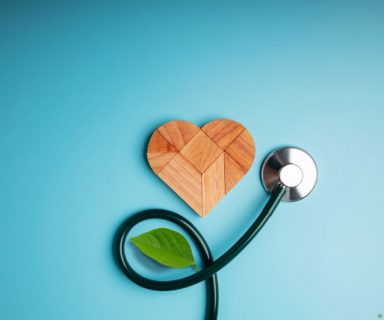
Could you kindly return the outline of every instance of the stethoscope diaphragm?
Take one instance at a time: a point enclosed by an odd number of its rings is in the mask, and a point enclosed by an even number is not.
[[[307,196],[313,189],[317,180],[317,167],[315,162],[311,156],[304,150],[294,147],[283,147],[272,152],[267,156],[263,163],[261,170],[261,177],[264,187],[268,192],[272,192],[280,182],[287,188],[282,200],[289,201],[297,201]]]

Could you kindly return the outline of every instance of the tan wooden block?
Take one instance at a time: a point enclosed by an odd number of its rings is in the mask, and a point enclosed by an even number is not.
[[[173,121],[166,123],[157,129],[162,135],[162,136],[170,142],[177,150],[181,151],[188,142],[200,131],[199,127],[191,123],[186,121],[179,120],[177,121]]]
[[[166,153],[148,153],[147,156],[149,163],[151,167],[155,173],[159,173],[178,153],[179,152],[168,152]]]
[[[217,159],[219,155],[224,151],[216,145],[204,132],[200,130],[185,147],[181,150],[181,154],[201,173],[205,172],[206,169],[211,165],[213,161]]]
[[[159,177],[169,186],[194,210],[200,215],[203,216],[202,193],[202,176],[181,154],[177,154],[159,173]]]
[[[174,121],[164,124],[155,131],[149,142],[147,154],[148,162],[155,173],[196,212],[201,216],[205,216],[237,183],[248,171],[253,161],[255,154],[255,145],[249,132],[240,124],[231,120],[225,119],[223,120],[216,120],[206,125],[201,129],[187,121]]]
[[[232,120],[226,119],[220,119],[211,122],[202,127],[202,130],[219,146],[224,150],[245,130],[245,127],[239,123]]]
[[[148,145],[147,154],[147,158],[150,165],[154,172],[157,173],[177,154],[178,154],[178,150],[166,139],[162,136],[158,130],[156,130],[151,137]]]
[[[202,181],[203,213],[203,217],[225,196],[225,192],[224,159],[224,153],[222,153],[207,169],[202,175]]]
[[[241,179],[246,173],[242,167],[226,152],[223,153],[225,153],[224,157],[225,175],[225,193],[227,194]]]
[[[255,156],[255,147],[253,139],[248,130],[246,129],[235,139],[231,145],[229,145],[225,151],[243,168],[244,172],[248,171],[252,164]]]
[[[176,152],[178,151],[175,146],[168,141],[159,131],[160,130],[155,130],[150,139],[147,150],[147,153],[161,153],[172,152]]]

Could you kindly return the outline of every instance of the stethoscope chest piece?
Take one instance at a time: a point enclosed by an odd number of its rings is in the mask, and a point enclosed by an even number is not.
[[[317,167],[315,162],[309,154],[303,150],[295,147],[285,147],[274,151],[267,156],[261,168],[261,177],[263,185],[268,192],[272,192],[280,182],[286,187],[286,191],[283,197],[283,200],[288,201],[297,201],[307,196],[313,189],[317,180]]]

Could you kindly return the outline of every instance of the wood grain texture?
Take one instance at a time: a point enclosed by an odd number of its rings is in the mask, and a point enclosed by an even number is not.
[[[158,173],[172,158],[178,154],[178,151],[174,145],[172,144],[160,134],[159,130],[155,130],[155,131],[150,139],[148,146],[147,153],[147,158],[151,166],[155,173]]]
[[[224,158],[224,153],[223,152],[207,169],[202,175],[202,187],[203,213],[204,217],[225,195],[225,181]]]
[[[165,153],[149,153],[147,156],[149,162],[154,172],[158,174],[178,153],[176,152],[169,152]]]
[[[225,152],[224,158],[225,168],[225,192],[228,193],[246,173],[240,165],[230,156]]]
[[[172,121],[165,124],[158,128],[159,133],[173,145],[177,150],[181,151],[188,142],[200,131],[199,127],[189,122],[185,121]]]
[[[251,167],[255,156],[255,145],[252,137],[247,129],[241,124],[229,119],[222,119],[213,121],[200,128],[193,124],[186,121],[173,121],[166,123],[155,130],[148,144],[147,153],[148,162],[155,173],[197,213],[203,217],[235,186]]]
[[[177,154],[163,169],[159,174],[159,177],[167,184],[186,202],[200,215],[203,215],[202,194],[202,176],[181,154]]]
[[[213,163],[223,151],[223,150],[216,145],[204,132],[200,130],[193,138],[180,152],[201,174],[205,172],[208,167]]]
[[[252,136],[246,128],[233,142],[233,143],[228,146],[225,151],[227,153],[243,168],[244,172],[247,172],[253,162],[255,155],[255,145]]]
[[[245,127],[239,123],[232,120],[226,119],[216,120],[209,123],[202,127],[202,130],[219,146],[224,150],[245,130]]]

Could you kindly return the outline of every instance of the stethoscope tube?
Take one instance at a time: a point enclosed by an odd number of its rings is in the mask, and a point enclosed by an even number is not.
[[[213,320],[217,319],[218,309],[218,282],[216,273],[236,257],[252,240],[258,233],[270,217],[282,199],[286,191],[286,187],[282,184],[278,183],[260,214],[249,228],[232,247],[227,250],[222,256],[215,260],[205,240],[198,230],[187,220],[178,214],[170,211],[158,209],[147,210],[136,214],[130,217],[125,223],[124,228],[119,237],[118,253],[119,261],[124,272],[128,278],[138,285],[148,289],[160,291],[165,291],[181,289],[198,283],[202,281],[207,281],[206,292],[206,305],[205,320]],[[135,271],[128,262],[125,252],[125,245],[127,237],[131,229],[137,224],[143,221],[156,218],[163,219],[173,222],[182,228],[189,234],[196,245],[204,263],[203,269],[191,275],[176,280],[164,281],[153,280],[142,276]]]

